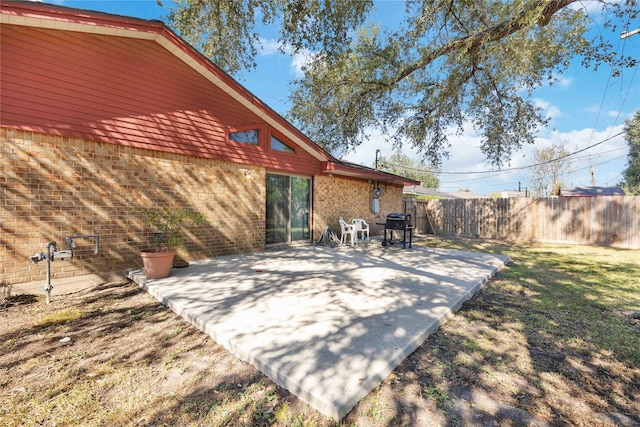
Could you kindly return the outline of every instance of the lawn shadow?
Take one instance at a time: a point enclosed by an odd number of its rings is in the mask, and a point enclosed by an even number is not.
[[[633,292],[640,288],[638,281],[628,278],[639,277],[640,267],[624,260],[604,262],[615,249],[604,248],[540,250],[537,245],[516,245],[513,251],[504,250],[504,245],[500,244],[499,250],[509,255],[513,261],[489,282],[476,296],[466,303],[454,318],[431,337],[406,361],[430,373],[423,379],[425,386],[435,388],[448,397],[438,404],[450,417],[449,424],[488,421],[505,422],[520,419],[522,423],[596,423],[604,425],[639,425],[640,413],[636,396],[640,395],[640,342],[635,321],[620,314],[619,308],[634,304]],[[483,249],[491,252],[491,243],[482,242]],[[632,297],[622,301],[616,301],[618,294]],[[460,248],[459,242],[445,244]],[[400,369],[411,369],[401,365]]]

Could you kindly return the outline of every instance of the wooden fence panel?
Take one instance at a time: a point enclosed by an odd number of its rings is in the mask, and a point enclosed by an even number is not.
[[[499,199],[449,199],[418,201],[414,204],[415,225],[418,232],[510,240],[555,242],[604,245],[627,248],[640,249],[640,196],[604,196],[600,197],[570,197]]]

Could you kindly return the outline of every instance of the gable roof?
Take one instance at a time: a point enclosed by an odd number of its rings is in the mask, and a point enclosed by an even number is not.
[[[529,194],[528,190],[523,191],[511,190],[502,190],[504,191],[499,191],[491,193],[490,197],[501,198],[526,198],[530,197],[530,192]]]
[[[456,199],[461,198],[454,195],[447,193],[441,192],[437,190],[418,185],[413,186],[405,186],[403,192],[406,195],[424,196],[428,196],[445,199]]]
[[[602,196],[611,196],[618,195],[625,196],[624,190],[620,187],[616,186],[611,187],[589,186],[577,186],[575,187],[568,187],[560,189],[560,196],[566,197],[589,196],[587,197]]]
[[[483,195],[479,195],[469,191],[457,191],[448,193],[456,198],[468,199],[472,199],[489,198],[488,196]]]
[[[401,185],[415,184],[413,180],[370,169],[356,167],[335,158],[311,140],[299,130],[187,43],[160,20],[147,20],[36,2],[0,0],[0,24],[9,24],[37,28],[67,31],[106,36],[151,41],[159,45],[272,128],[287,138],[323,165],[322,172],[364,179],[378,180]]]

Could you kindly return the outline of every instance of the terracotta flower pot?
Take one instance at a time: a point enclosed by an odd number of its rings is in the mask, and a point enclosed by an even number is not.
[[[169,251],[157,252],[154,250],[143,250],[140,254],[142,258],[145,275],[150,279],[158,279],[168,277],[170,274],[173,261],[176,251],[174,250]]]

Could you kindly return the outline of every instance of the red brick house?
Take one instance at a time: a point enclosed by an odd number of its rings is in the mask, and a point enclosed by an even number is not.
[[[100,234],[101,253],[91,254],[92,242],[78,243],[74,259],[53,264],[54,277],[117,271],[139,265],[138,250],[149,245],[153,234],[146,226],[141,211],[155,207],[188,207],[206,215],[209,223],[181,253],[191,259],[260,250],[269,245],[317,239],[326,225],[337,227],[337,217],[361,217],[373,223],[403,208],[403,185],[417,185],[416,181],[337,160],[176,35],[163,23],[33,2],[0,0],[0,168],[0,283],[11,284],[44,278],[43,267],[31,265],[28,257],[49,241],[63,242],[64,235]],[[377,213],[371,212],[375,188],[384,188]]]

